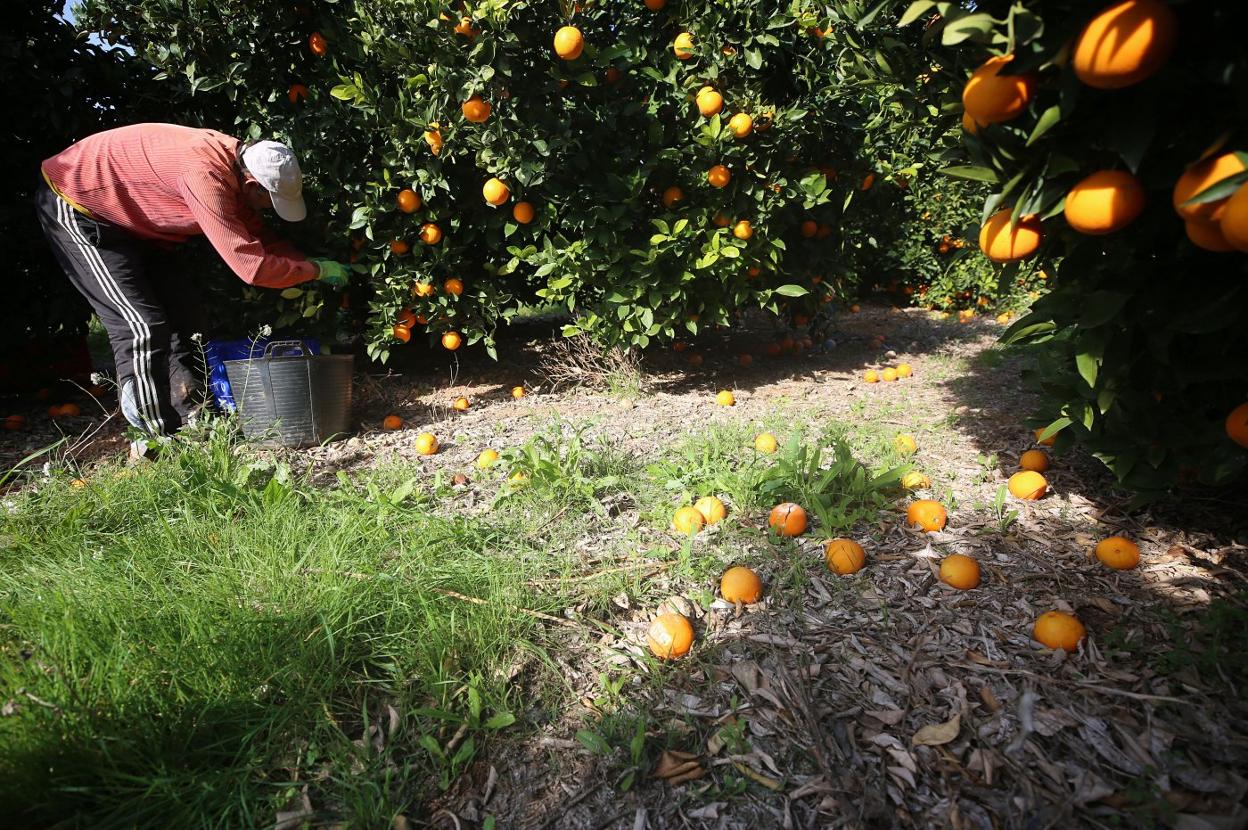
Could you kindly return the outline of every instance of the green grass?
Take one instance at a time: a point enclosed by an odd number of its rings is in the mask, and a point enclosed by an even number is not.
[[[422,804],[498,741],[522,737],[536,718],[559,712],[573,697],[547,650],[564,646],[566,633],[527,614],[579,607],[591,618],[611,620],[611,598],[622,591],[640,602],[659,602],[643,575],[656,559],[692,593],[709,599],[720,570],[750,548],[783,567],[789,544],[745,523],[731,522],[677,550],[653,546],[654,530],[665,531],[674,506],[712,492],[728,497],[736,514],[761,514],[778,500],[806,503],[827,529],[848,530],[895,499],[894,472],[855,462],[830,426],[826,435],[781,434],[782,450],[771,458],[753,452],[754,427],[742,423],[709,427],[678,440],[648,464],[608,441],[588,441],[586,428],[554,422],[473,479],[488,500],[466,517],[445,474],[418,477],[401,465],[338,477],[335,487],[321,488],[237,444],[227,425],[219,422],[134,471],[105,466],[87,472],[88,487],[74,490],[68,473],[31,481],[0,520],[0,703],[10,703],[0,721],[0,814],[19,817],[19,826],[268,826],[304,786],[318,811],[350,826],[386,827],[398,812],[419,816]],[[644,754],[630,746],[643,713],[613,700],[620,719],[609,743],[627,745],[634,766]],[[589,579],[576,542],[592,534],[599,549]],[[805,570],[790,556],[792,568],[777,570],[781,581],[803,578]],[[621,512],[641,513],[643,527],[613,520]],[[365,739],[371,727],[386,738],[379,747]],[[507,481],[517,469],[530,476],[522,485]]]
[[[268,824],[289,793],[311,779],[318,804],[336,804],[349,822],[378,827],[417,795],[438,764],[414,747],[421,735],[443,732],[440,719],[416,713],[416,709],[465,710],[468,686],[489,711],[508,711],[516,702],[497,669],[543,647],[535,620],[509,607],[556,610],[559,598],[524,587],[531,576],[547,573],[557,554],[534,543],[514,515],[471,521],[440,518],[423,509],[420,487],[399,482],[397,471],[382,471],[367,481],[319,493],[277,469],[254,468],[218,433],[204,445],[187,445],[129,478],[101,468],[82,491],[56,479],[20,498],[0,525],[5,541],[0,568],[0,694],[17,706],[14,716],[0,719],[0,809],[42,825],[77,814],[90,815],[94,826]],[[361,753],[352,742],[387,704],[403,717],[384,788],[368,776],[320,774],[350,769]],[[439,594],[439,588],[491,600],[480,606]]]

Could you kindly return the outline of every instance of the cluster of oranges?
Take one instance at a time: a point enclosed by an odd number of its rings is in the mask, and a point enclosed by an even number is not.
[[[1070,66],[1081,83],[1099,90],[1119,90],[1139,83],[1155,74],[1167,62],[1177,39],[1177,19],[1168,5],[1160,0],[1123,0],[1107,7],[1087,23],[1070,47]],[[1204,250],[1248,252],[1248,183],[1225,197],[1198,203],[1189,202],[1207,189],[1248,169],[1242,154],[1232,152],[1201,159],[1176,179],[1172,201],[1191,241]],[[1065,220],[1074,231],[1090,235],[1110,234],[1131,224],[1145,210],[1145,189],[1130,171],[1110,169],[1091,172],[1067,192],[1064,209]],[[1009,122],[1026,111],[1035,94],[1038,78],[1034,73],[1004,74],[1015,57],[1008,54],[992,57],[972,73],[963,90],[963,126],[971,135],[988,125]],[[981,230],[979,241],[982,252],[995,262],[1006,263],[1023,260],[1035,254],[1044,238],[1043,222],[1035,215],[1015,217],[1013,208],[1006,207],[991,216]]]
[[[895,367],[888,367],[878,371],[873,369],[867,370],[864,374],[863,379],[865,383],[891,382],[911,377],[913,374],[913,369],[909,363],[902,363]]]
[[[664,659],[681,657],[691,649],[695,633],[689,620],[678,612],[659,613],[647,631],[646,641],[652,653]],[[1075,615],[1056,609],[1042,614],[1033,622],[1032,637],[1049,649],[1073,652],[1086,636],[1086,628]],[[692,505],[678,508],[672,516],[671,527],[677,533],[694,534],[727,518],[727,507],[717,496],[703,496]],[[728,603],[751,604],[763,598],[763,583],[756,573],[748,567],[735,565],[721,575],[719,594]],[[827,570],[841,576],[859,573],[867,563],[866,551],[858,541],[847,538],[827,539],[822,546]],[[937,570],[940,581],[957,590],[973,590],[981,585],[980,563],[972,557],[955,553],[943,557]],[[1140,550],[1134,542],[1118,535],[1102,539],[1093,550],[1097,559],[1108,568],[1119,570],[1135,568],[1140,562]],[[805,534],[810,526],[807,511],[798,504],[787,502],[776,505],[768,515],[768,527],[777,537],[792,538]],[[907,506],[906,526],[925,533],[942,531],[948,524],[948,510],[934,499],[916,499]],[[1048,457],[1042,450],[1034,449],[1024,452],[1019,461],[1023,469],[1012,477],[1010,490],[1023,499],[1038,498],[1036,483],[1026,478],[1027,486],[1016,487],[1013,483],[1019,475],[1040,476],[1040,471],[1049,469]],[[767,453],[776,451],[776,436],[764,432],[755,438],[755,450]],[[929,487],[931,482],[920,473],[910,473],[902,483],[908,490]],[[899,436],[898,448],[913,453],[915,445],[912,436]],[[1036,430],[1038,440],[1043,431]]]

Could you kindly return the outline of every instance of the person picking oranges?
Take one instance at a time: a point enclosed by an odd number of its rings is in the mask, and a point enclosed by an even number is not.
[[[242,141],[217,131],[149,122],[122,127],[88,136],[43,162],[36,207],[44,233],[67,277],[89,302],[107,330],[114,354],[121,410],[127,421],[152,436],[170,435],[187,422],[197,405],[191,337],[199,325],[191,285],[160,269],[158,249],[203,235],[240,280],[261,288],[282,289],[317,280],[338,288],[346,285],[350,268],[340,262],[309,258],[265,227],[259,212],[271,208],[286,222],[299,222],[306,216],[300,167],[292,148],[275,141]]]

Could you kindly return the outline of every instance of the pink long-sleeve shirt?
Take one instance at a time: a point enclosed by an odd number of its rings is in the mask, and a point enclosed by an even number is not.
[[[204,234],[226,263],[243,281],[260,287],[284,288],[315,279],[319,269],[292,245],[267,231],[259,214],[246,202],[234,164],[239,140],[216,131],[149,122],[118,128],[89,136],[43,162],[43,173],[59,193],[94,216],[144,239],[179,243],[194,235]]]

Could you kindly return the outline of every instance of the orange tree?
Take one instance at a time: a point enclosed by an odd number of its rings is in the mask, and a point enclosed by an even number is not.
[[[932,56],[959,76],[949,93],[963,105],[964,157],[946,173],[990,185],[979,238],[983,252],[1011,276],[1046,269],[1055,288],[1005,334],[1009,342],[1043,344],[1038,382],[1047,397],[1041,424],[1061,445],[1082,440],[1126,483],[1142,492],[1159,491],[1184,478],[1219,485],[1243,475],[1248,455],[1248,409],[1240,408],[1248,392],[1248,255],[1248,173],[1248,85],[1247,6],[1240,3],[1164,3],[1157,0],[1088,3],[1077,0],[980,4],[976,11],[952,2],[911,3],[901,22],[923,33]]]
[[[82,17],[89,28],[116,30],[163,82],[192,95],[197,111],[171,110],[169,119],[196,120],[241,136],[276,136],[291,141],[301,155],[314,210],[303,239],[309,248],[354,261],[360,273],[350,299],[363,317],[370,355],[380,359],[415,335],[437,342],[450,331],[492,349],[495,326],[525,304],[564,307],[572,315],[566,333],[589,332],[603,341],[643,346],[731,322],[739,309],[752,306],[803,316],[850,288],[875,254],[861,243],[872,196],[892,186],[907,161],[871,142],[869,126],[890,120],[917,132],[936,119],[907,82],[921,56],[879,12],[880,3],[757,0],[713,5],[689,0],[614,0],[445,3],[426,0],[252,0],[248,2],[87,0]],[[314,288],[272,295],[251,291],[280,325],[315,317],[339,303]]]

